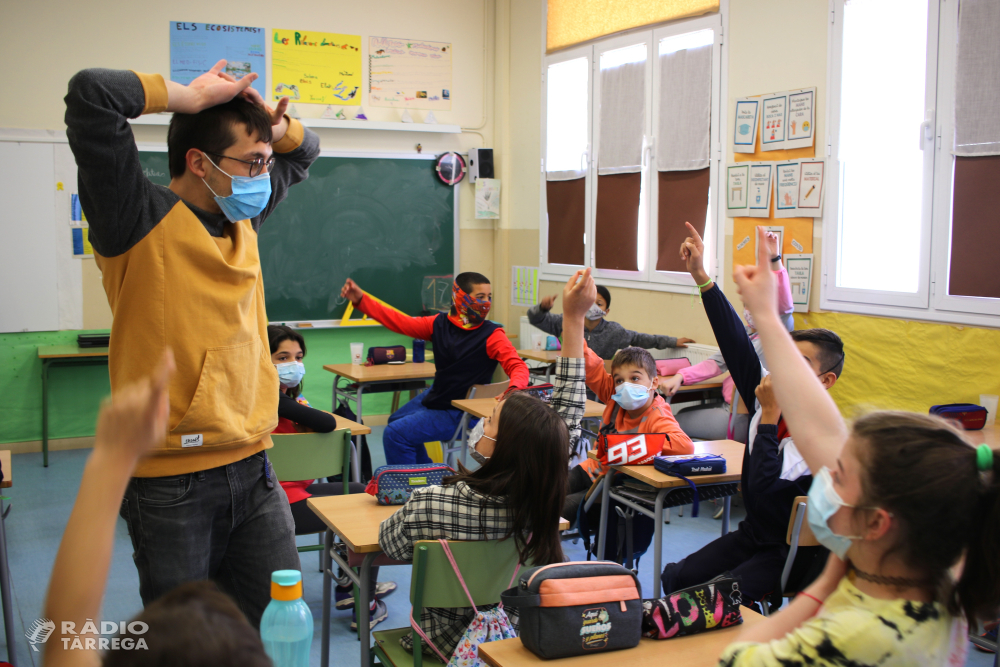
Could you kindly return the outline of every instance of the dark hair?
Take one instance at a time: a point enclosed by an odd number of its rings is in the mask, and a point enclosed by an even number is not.
[[[631,346],[619,350],[615,355],[612,361],[612,371],[624,365],[628,365],[641,368],[646,371],[651,379],[657,376],[657,371],[655,361],[649,351],[639,347]]]
[[[106,667],[161,666],[211,667],[220,666],[247,667],[269,667],[273,664],[266,654],[259,634],[250,624],[233,601],[211,581],[195,581],[180,585],[150,604],[134,621],[146,623],[147,629],[141,636],[148,648],[144,650],[110,650],[105,653],[102,664]],[[121,636],[137,640],[136,636],[128,634]]]
[[[268,325],[267,329],[269,341],[270,354],[274,354],[278,349],[280,345],[283,341],[290,340],[297,342],[301,348],[304,357],[307,351],[304,337],[297,331],[289,327],[282,325]],[[286,388],[287,395],[294,399],[298,397],[302,391],[302,381],[294,387]]]
[[[793,340],[799,342],[809,342],[815,345],[819,350],[818,359],[820,363],[822,375],[830,371],[839,378],[843,370],[846,357],[843,343],[839,336],[830,330],[819,328],[795,330],[789,332]]]
[[[596,287],[598,294],[604,298],[606,306],[606,309],[610,307],[611,301],[611,296],[609,291],[606,286],[601,285],[597,285]]]
[[[186,169],[186,154],[193,148],[209,153],[222,154],[237,141],[237,126],[241,127],[249,136],[256,135],[261,142],[272,143],[272,129],[271,120],[265,108],[250,101],[240,94],[228,102],[205,109],[195,114],[174,113],[169,126],[167,141],[169,171],[172,178],[182,176]]]
[[[456,277],[455,281],[462,290],[470,294],[473,292],[473,286],[480,284],[491,284],[489,279],[485,276],[476,272],[463,272]]]
[[[982,475],[977,468],[977,451],[952,424],[936,417],[904,412],[875,412],[854,422],[852,433],[859,445],[858,456],[862,464],[862,505],[881,508],[891,513],[899,525],[899,540],[888,553],[898,553],[905,563],[922,573],[937,591],[953,615],[962,612],[969,621],[996,620],[1000,594],[1000,452],[994,452],[992,470]],[[962,575],[954,586],[950,586],[949,570],[964,553],[965,559]]]
[[[445,485],[463,482],[480,494],[501,498],[512,519],[505,538],[514,537],[521,563],[546,564],[564,561],[558,525],[567,487],[569,434],[564,421],[555,411],[539,399],[526,393],[516,392],[505,399],[498,421],[495,447],[492,455],[483,466],[472,472],[463,470],[443,480]],[[482,505],[480,523],[484,523],[487,506]]]

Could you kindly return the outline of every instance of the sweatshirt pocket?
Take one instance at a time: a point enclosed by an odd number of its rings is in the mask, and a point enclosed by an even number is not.
[[[268,432],[277,420],[278,377],[269,356],[264,355],[263,343],[259,337],[245,343],[208,349],[195,392],[186,412],[167,438],[167,449],[196,448],[228,445],[242,442],[253,436]]]

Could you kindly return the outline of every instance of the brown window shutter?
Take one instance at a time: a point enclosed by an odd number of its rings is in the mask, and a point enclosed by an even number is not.
[[[684,222],[690,222],[704,237],[709,199],[710,177],[710,167],[698,170],[658,172],[658,246],[656,271],[665,271],[686,272],[686,267],[679,255],[679,248],[688,234]]]
[[[1000,156],[956,157],[954,171],[951,255],[948,293],[953,296],[964,296],[1000,298],[1000,276],[995,263],[1000,255],[1000,213],[995,205],[996,190],[1000,185]]]
[[[638,214],[640,202],[641,182],[641,173],[599,175],[597,178],[598,189],[595,216],[595,268],[620,270],[637,271]]]
[[[548,224],[548,262],[554,264],[583,265],[585,260],[585,247],[584,240],[585,228],[586,178],[580,178],[564,181],[546,181],[546,188]]]

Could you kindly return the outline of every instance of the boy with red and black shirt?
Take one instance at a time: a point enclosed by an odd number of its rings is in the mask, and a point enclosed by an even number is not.
[[[388,465],[430,463],[424,443],[451,439],[464,412],[452,407],[451,400],[464,399],[471,385],[490,383],[498,362],[510,379],[509,391],[526,388],[529,382],[528,369],[507,337],[501,325],[487,320],[492,300],[492,291],[489,279],[479,273],[467,272],[457,275],[453,287],[453,303],[450,313],[421,317],[411,317],[387,308],[367,296],[353,280],[348,279],[341,291],[341,297],[350,298],[355,308],[378,321],[392,331],[418,339],[430,340],[433,345],[436,369],[435,379],[431,387],[391,415],[382,440]]]

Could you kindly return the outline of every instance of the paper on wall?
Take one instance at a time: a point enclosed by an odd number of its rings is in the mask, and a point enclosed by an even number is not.
[[[511,305],[518,306],[533,306],[538,303],[539,297],[539,271],[538,267],[512,266],[512,272]]]
[[[494,179],[479,178],[476,182],[475,191],[475,207],[477,219],[498,219],[500,207],[500,180]]]
[[[813,268],[813,254],[790,254],[783,257],[785,266],[788,273],[794,307],[795,312],[808,312],[811,289],[811,284]]]
[[[300,103],[347,105],[360,105],[362,96],[363,73],[360,36],[301,30],[273,29],[271,45],[272,53],[270,87],[274,101],[287,96],[291,102]]]
[[[755,153],[755,147],[758,124],[758,116],[760,105],[760,98],[745,98],[736,100],[736,109],[733,132],[733,152],[738,153]]]
[[[265,28],[190,22],[170,21],[170,80],[185,85],[206,72],[220,60],[224,58],[227,62],[224,72],[238,80],[251,73],[258,73],[258,78],[250,85],[262,95],[266,96],[265,77],[265,48],[266,32]]]
[[[816,87],[794,91],[789,91],[787,95],[788,109],[787,135],[783,146],[787,149],[809,147],[814,145],[815,125],[815,107]]]
[[[778,93],[762,97],[763,112],[761,134],[761,151],[770,151],[785,148],[785,136],[787,129],[787,93]]]
[[[802,160],[800,170],[798,204],[798,211],[801,216],[818,217],[822,215],[823,196],[824,192],[825,160]]]
[[[730,217],[747,215],[749,194],[749,177],[750,163],[731,165],[727,166],[727,215]]]
[[[767,162],[750,163],[748,197],[749,203],[748,216],[765,218],[769,217],[772,186],[771,182],[774,170],[774,164]]]
[[[452,43],[370,36],[369,41],[369,98],[372,105],[384,107],[451,110],[452,66]]]
[[[775,192],[775,218],[808,217],[822,217],[825,173],[825,159],[803,159],[776,163]]]
[[[800,161],[794,160],[776,163],[775,188],[775,218],[781,218],[798,217],[797,208]]]

